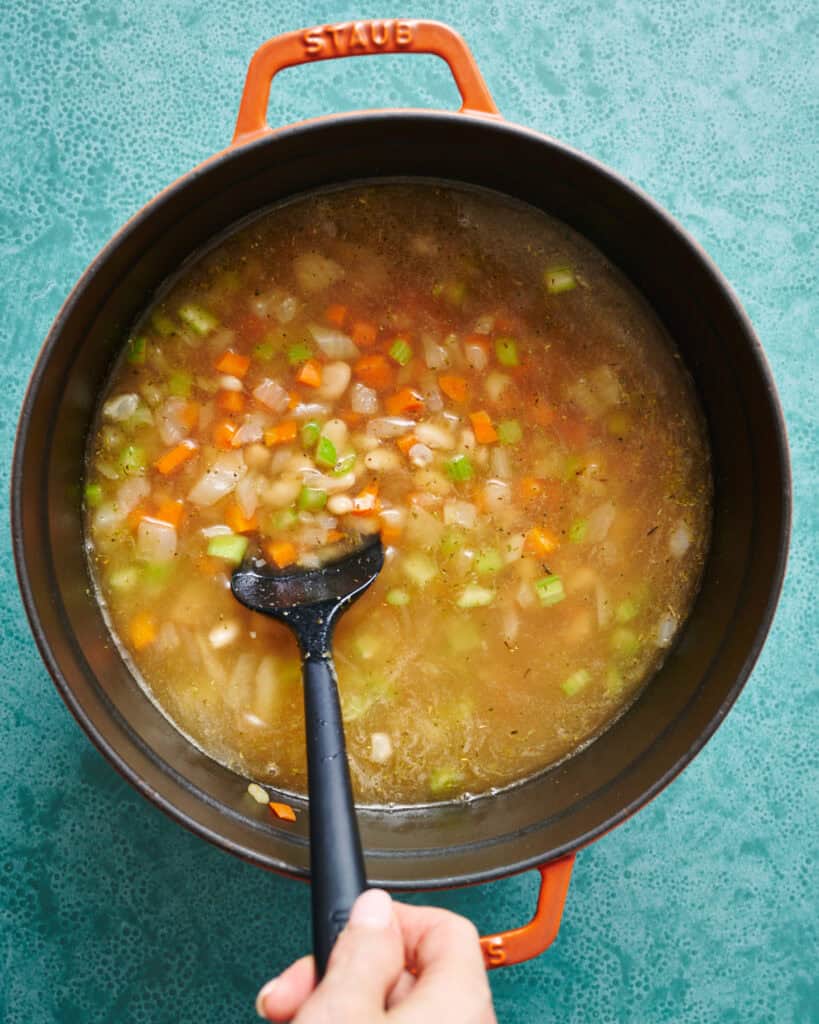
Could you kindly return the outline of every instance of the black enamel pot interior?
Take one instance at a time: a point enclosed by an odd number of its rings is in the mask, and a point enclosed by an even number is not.
[[[773,382],[752,327],[723,279],[694,242],[652,201],[610,171],[555,141],[492,117],[430,112],[360,113],[311,122],[261,136],[218,156],[177,182],[142,209],[93,261],[56,318],[34,372],[21,415],[12,478],[14,551],[25,604],[40,651],[65,702],[96,745],[119,771],[154,803],[194,832],[254,863],[302,877],[308,873],[307,814],[293,826],[278,825],[248,800],[242,780],[201,753],[177,733],[138,687],[110,638],[92,593],[84,553],[80,498],[85,444],[99,390],[131,324],[157,289],[191,254],[240,219],[296,193],[363,180],[422,177],[481,186],[519,199],[570,224],[597,245],[642,291],[675,340],[695,383],[709,429],[715,484],[713,539],[697,604],[666,662],[628,712],[590,746],[554,769],[491,798],[417,809],[360,813],[369,878],[394,888],[431,888],[491,879],[555,859],[582,846],[622,821],[664,787],[698,752],[730,709],[754,664],[770,624],[781,584],[789,535],[790,485],[785,432]]]

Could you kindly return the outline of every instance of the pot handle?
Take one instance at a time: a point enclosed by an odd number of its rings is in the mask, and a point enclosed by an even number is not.
[[[541,882],[535,914],[530,922],[520,927],[488,936],[481,937],[480,941],[487,969],[514,964],[534,958],[544,952],[556,938],[569,885],[574,861],[574,853],[539,867]]]
[[[384,19],[330,24],[283,34],[264,43],[254,54],[249,65],[232,145],[241,144],[271,130],[266,120],[270,88],[273,77],[284,68],[327,59],[372,55],[380,53],[423,53],[437,55],[447,62],[462,99],[461,112],[498,115],[498,111],[475,61],[462,36],[447,25],[432,20]]]

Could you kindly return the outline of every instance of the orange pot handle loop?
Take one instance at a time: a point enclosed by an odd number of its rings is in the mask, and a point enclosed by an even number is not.
[[[535,914],[531,921],[521,927],[489,936],[481,937],[480,941],[487,969],[514,964],[534,958],[544,952],[557,936],[575,859],[573,854],[539,867],[541,883]]]
[[[498,115],[498,111],[475,61],[462,36],[447,25],[432,20],[384,19],[330,24],[283,34],[264,43],[254,54],[249,65],[232,145],[240,144],[271,130],[266,121],[271,82],[275,75],[285,68],[321,60],[388,53],[421,53],[437,55],[447,62],[462,99],[461,112]]]

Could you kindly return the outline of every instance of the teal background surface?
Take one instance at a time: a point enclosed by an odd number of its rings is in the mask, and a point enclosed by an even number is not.
[[[702,243],[736,288],[766,348],[785,406],[793,454],[795,495],[793,548],[782,601],[768,644],[736,708],[696,762],[646,810],[579,856],[560,936],[550,952],[534,962],[492,974],[499,1021],[664,1024],[807,1024],[819,1021],[819,682],[817,670],[817,347],[819,246],[819,8],[809,0],[477,2],[349,4],[234,0],[9,0],[0,23],[0,461],[4,512],[16,416],[41,341],[74,280],[117,227],[159,189],[229,142],[248,59],[259,43],[281,31],[358,16],[435,16],[464,32],[504,116],[585,150],[643,186]],[[36,654],[18,597],[6,526],[0,542],[0,1019],[6,1024],[159,1024],[251,1021],[256,986],[305,950],[308,942],[308,887],[248,867],[183,831],[136,795],[97,754],[65,710]],[[404,56],[314,66],[282,73],[271,94],[272,124],[361,106],[456,106],[457,95],[444,65],[435,58]],[[525,876],[434,898],[491,931],[522,922],[533,910],[535,878]]]

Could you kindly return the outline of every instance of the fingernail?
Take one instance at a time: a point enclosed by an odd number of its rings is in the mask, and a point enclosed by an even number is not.
[[[263,1009],[266,998],[270,994],[277,983],[277,979],[273,979],[262,987],[257,996],[255,1006],[258,1016],[264,1019],[268,1019]]]
[[[350,925],[374,929],[386,929],[392,921],[393,909],[391,897],[386,891],[379,889],[370,889],[359,896],[352,908],[349,920]]]

